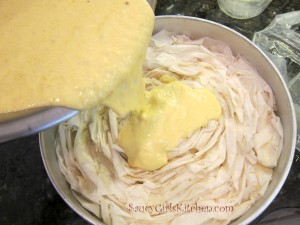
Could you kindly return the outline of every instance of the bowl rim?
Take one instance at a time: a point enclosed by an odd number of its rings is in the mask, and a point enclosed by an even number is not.
[[[72,117],[78,113],[78,111],[60,107],[52,107],[50,108],[45,108],[36,110],[32,113],[29,111],[25,111],[29,113],[29,114],[21,116],[17,118],[3,121],[0,121],[0,143],[12,140],[13,139],[28,136],[39,132],[49,128],[58,124]]]
[[[73,203],[67,196],[67,194],[65,190],[59,185],[58,184],[56,176],[54,175],[46,155],[44,149],[46,149],[45,144],[45,136],[47,131],[45,131],[39,133],[39,146],[41,154],[42,161],[47,174],[49,179],[50,179],[51,183],[56,191],[66,204],[79,216],[83,219],[91,224],[96,225],[106,225],[98,218],[82,206],[78,206],[74,204]],[[73,191],[71,188],[69,183],[65,180],[69,188],[73,195]],[[58,130],[57,127],[52,127],[49,129],[56,129],[56,134]],[[76,201],[80,204],[78,200],[73,196]],[[65,178],[61,171],[60,171],[61,175]],[[58,169],[60,170],[59,165],[58,164]],[[55,155],[56,157],[56,152]]]
[[[287,97],[291,101],[289,101],[291,112],[291,122],[293,127],[291,128],[293,137],[291,137],[291,145],[290,154],[284,168],[284,172],[277,183],[276,187],[271,193],[266,200],[263,205],[259,206],[252,214],[243,220],[243,224],[248,224],[252,222],[259,217],[260,214],[268,207],[278,194],[282,187],[285,182],[291,168],[294,157],[296,142],[296,135],[297,131],[296,122],[296,116],[294,106],[292,103],[292,99],[286,84],[281,76],[278,70],[271,60],[267,57],[265,53],[261,50],[250,40],[244,36],[240,33],[226,26],[216,22],[201,18],[179,15],[161,15],[154,18],[159,21],[167,19],[177,19],[199,21],[203,23],[207,23],[211,25],[220,27],[238,36],[243,39],[260,53],[268,62],[276,72],[286,93]],[[55,179],[49,170],[44,151],[44,132],[39,134],[40,149],[42,157],[43,162],[47,173],[54,187],[59,194],[66,203],[80,216],[89,222],[93,224],[98,224],[105,225],[103,222],[91,213],[84,209],[88,214],[82,215],[82,208],[78,208],[71,203],[63,194],[63,190],[56,185]],[[240,218],[240,217],[235,220],[231,221],[233,223]]]

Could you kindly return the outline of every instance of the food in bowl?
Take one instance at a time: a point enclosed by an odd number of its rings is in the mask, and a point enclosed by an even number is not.
[[[120,133],[132,116],[121,117],[112,110],[100,105],[90,110],[84,111],[60,125],[56,146],[57,155],[60,168],[79,202],[87,209],[108,224],[196,224],[227,224],[245,213],[265,192],[272,177],[273,169],[277,164],[283,146],[283,131],[279,117],[275,115],[276,105],[271,88],[242,56],[234,55],[226,44],[210,38],[203,38],[192,40],[187,35],[178,35],[162,31],[152,37],[143,69],[145,85],[147,92],[178,82],[186,88],[191,89],[206,88],[214,95],[221,107],[221,117],[210,118],[206,124],[193,131],[186,137],[181,137],[176,146],[165,150],[168,163],[155,169],[141,168],[135,164],[129,165],[126,150],[119,145]],[[179,130],[177,117],[178,113],[169,110],[165,120],[148,127],[150,132],[158,126],[166,133]],[[143,113],[139,112],[139,116],[133,117],[137,121],[144,120]],[[187,109],[175,108],[184,112],[195,109],[193,104]],[[138,136],[129,136],[128,138],[140,140]],[[147,156],[140,159],[147,162]],[[202,110],[197,110],[200,116]],[[164,142],[165,138],[158,141]]]

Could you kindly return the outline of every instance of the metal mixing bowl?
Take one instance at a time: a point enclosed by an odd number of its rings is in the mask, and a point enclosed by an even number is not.
[[[294,155],[296,138],[296,121],[292,101],[287,88],[284,82],[276,68],[266,56],[250,41],[238,33],[222,25],[212,22],[206,20],[189,17],[175,16],[160,16],[156,18],[154,33],[164,29],[178,33],[187,35],[193,38],[199,38],[205,36],[220,40],[228,44],[232,49],[234,54],[239,54],[246,58],[259,72],[264,79],[269,83],[275,95],[277,103],[277,112],[281,119],[283,127],[284,141],[282,153],[279,159],[278,165],[274,170],[273,178],[263,197],[258,200],[246,213],[236,220],[231,224],[248,224],[261,214],[273,200],[280,190],[285,181],[290,169]],[[69,185],[60,171],[57,160],[54,146],[57,128],[55,127],[40,133],[40,144],[41,152],[45,167],[52,182],[57,191],[70,207],[81,216],[92,224],[103,224],[101,221],[82,207],[73,195]]]

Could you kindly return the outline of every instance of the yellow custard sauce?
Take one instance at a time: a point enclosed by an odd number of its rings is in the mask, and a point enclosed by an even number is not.
[[[186,138],[195,130],[207,125],[210,120],[219,119],[222,113],[221,106],[213,93],[209,89],[203,88],[194,89],[177,81],[176,81],[156,87],[146,93],[146,104],[141,111],[131,113],[124,126],[120,129],[119,144],[125,151],[128,158],[128,162],[131,166],[141,168],[147,170],[156,170],[167,164],[168,160],[167,155],[167,151],[172,149],[177,146],[181,138]]]
[[[46,0],[10,0],[8,1],[0,1],[0,89],[1,98],[0,105],[0,113],[8,113],[43,106],[63,106],[80,110],[89,108],[102,102],[112,108],[122,116],[132,110],[139,108],[143,100],[142,64],[151,35],[154,22],[154,15],[152,9],[145,0],[88,0],[84,1],[62,0],[58,1]]]
[[[154,88],[150,91],[145,91],[142,68],[154,23],[154,14],[148,3],[144,0],[89,0],[83,1],[63,0],[59,1],[43,0],[11,0],[9,1],[0,1],[0,88],[1,99],[0,104],[0,115],[4,115],[45,106],[61,106],[81,110],[89,109],[101,104],[113,109],[120,117],[124,118],[130,113],[125,124],[120,131],[119,145],[126,151],[129,164],[133,167],[137,167],[147,170],[155,170],[160,168],[168,162],[167,151],[175,147],[179,143],[180,139],[188,137],[193,131],[207,125],[209,121],[221,117],[221,107],[212,92],[204,88],[193,89],[177,81],[173,81]]]

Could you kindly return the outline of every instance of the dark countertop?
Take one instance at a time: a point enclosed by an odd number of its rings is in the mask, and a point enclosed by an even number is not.
[[[46,174],[39,151],[38,135],[34,135],[1,144],[0,145],[0,225],[25,225],[29,224],[54,225],[58,224],[62,225],[66,224],[75,225],[88,224],[84,220],[71,210],[56,192]],[[296,10],[300,10],[300,0],[273,0],[265,12],[255,18],[246,20],[238,20],[230,18],[220,11],[215,0],[158,0],[156,11],[156,15],[173,14],[178,14],[203,18],[219,22],[240,32],[251,39],[254,32],[264,29],[277,14]],[[297,150],[291,170],[285,183],[279,194],[276,198],[263,214],[263,216],[277,208],[294,207],[300,207],[300,154]]]

